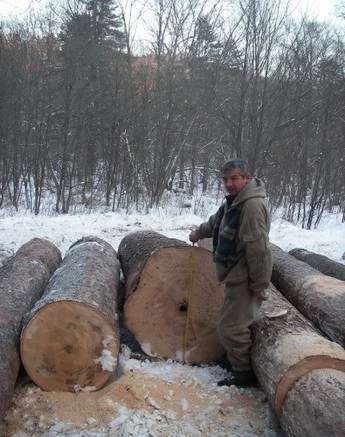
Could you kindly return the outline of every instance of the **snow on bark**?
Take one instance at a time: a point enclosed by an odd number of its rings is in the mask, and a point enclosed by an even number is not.
[[[35,306],[26,319],[21,338],[21,352],[23,363],[28,373],[37,384],[47,391],[87,391],[96,390],[103,386],[117,366],[117,359],[119,348],[119,334],[116,302],[119,279],[120,265],[115,251],[110,244],[96,237],[86,237],[71,245],[60,267],[52,277],[42,298]]]
[[[13,257],[8,260],[2,267],[0,271],[0,420],[11,402],[18,373],[20,362],[18,350],[18,344],[23,316],[27,313],[42,294],[51,274],[61,261],[61,254],[57,247],[47,240],[35,238],[22,246]]]

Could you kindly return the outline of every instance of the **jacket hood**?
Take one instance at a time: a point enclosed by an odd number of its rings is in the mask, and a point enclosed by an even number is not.
[[[266,193],[265,188],[263,181],[258,178],[252,178],[248,184],[237,194],[232,203],[231,206],[235,206],[240,204],[249,199],[254,198],[264,198],[266,197]],[[227,197],[227,199],[232,197],[229,196],[225,196]]]

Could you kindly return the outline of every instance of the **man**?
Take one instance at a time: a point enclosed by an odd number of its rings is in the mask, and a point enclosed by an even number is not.
[[[225,348],[232,371],[228,377],[218,383],[218,385],[235,385],[239,387],[244,387],[255,385],[256,379],[251,367],[250,355],[251,343],[251,336],[249,328],[256,317],[262,301],[266,299],[265,290],[269,285],[272,271],[272,257],[268,244],[268,236],[270,224],[270,220],[266,202],[266,195],[263,182],[256,178],[251,178],[246,160],[238,159],[232,159],[223,165],[221,173],[225,190],[228,194],[218,211],[189,235],[190,241],[194,243],[200,239],[212,237],[213,241],[214,258],[218,280],[225,283],[225,296],[218,326],[218,331],[221,341]]]

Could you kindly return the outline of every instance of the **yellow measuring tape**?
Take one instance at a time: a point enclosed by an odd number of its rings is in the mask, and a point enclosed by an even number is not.
[[[185,322],[183,340],[183,362],[185,362],[185,356],[187,344],[188,335],[190,319],[191,309],[192,298],[193,286],[193,276],[195,264],[194,243],[190,250],[189,263],[189,281],[186,299],[187,307],[187,312]]]

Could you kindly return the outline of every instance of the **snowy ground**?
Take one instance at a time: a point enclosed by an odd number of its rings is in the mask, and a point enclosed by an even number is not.
[[[100,437],[111,436],[171,437],[234,436],[238,437],[255,436],[277,437],[282,435],[277,422],[262,391],[258,389],[218,388],[216,382],[226,374],[219,366],[193,367],[171,362],[142,362],[130,358],[122,352],[117,375],[102,389],[97,392],[76,394],[45,392],[25,378],[18,383],[12,405],[8,411],[0,431],[0,435],[21,437],[38,436]]]
[[[193,367],[171,362],[142,362],[130,358],[127,350],[123,348],[117,375],[98,393],[48,393],[41,390],[25,377],[20,378],[13,403],[0,427],[0,436],[79,436],[204,436],[280,436],[281,432],[262,391],[257,389],[218,388],[216,382],[226,374],[219,366]],[[0,246],[0,262],[12,254],[24,243],[34,237],[46,238],[55,243],[64,254],[71,244],[82,236],[95,235],[108,241],[116,250],[124,234],[141,229],[149,229],[187,241],[190,229],[205,219],[214,209],[214,203],[203,210],[203,217],[190,214],[187,209],[170,211],[156,210],[147,215],[133,213],[128,215],[103,211],[88,214],[37,216],[15,213],[9,215],[3,212],[0,218],[1,241]],[[324,218],[318,229],[306,231],[277,217],[273,219],[270,240],[286,250],[296,247],[302,247],[325,255],[339,262],[345,262],[342,256],[345,251],[345,223],[341,223],[341,214],[333,214]]]
[[[35,237],[46,238],[57,245],[63,255],[71,244],[80,238],[87,235],[93,235],[104,239],[116,249],[124,235],[133,231],[145,229],[153,230],[162,233],[167,236],[187,241],[190,230],[206,219],[208,215],[215,212],[215,207],[203,208],[205,216],[199,216],[189,213],[186,209],[169,211],[158,209],[146,215],[137,213],[124,214],[100,211],[95,213],[67,215],[42,215],[36,216],[29,214],[12,213],[11,215],[0,214],[0,230],[1,234],[0,251],[0,258],[14,253],[22,244]],[[281,219],[278,212],[273,218],[269,240],[286,251],[296,247],[303,248],[325,255],[334,260],[345,263],[342,257],[345,252],[345,223],[341,223],[341,214],[329,214],[325,216],[317,229],[307,230]]]

